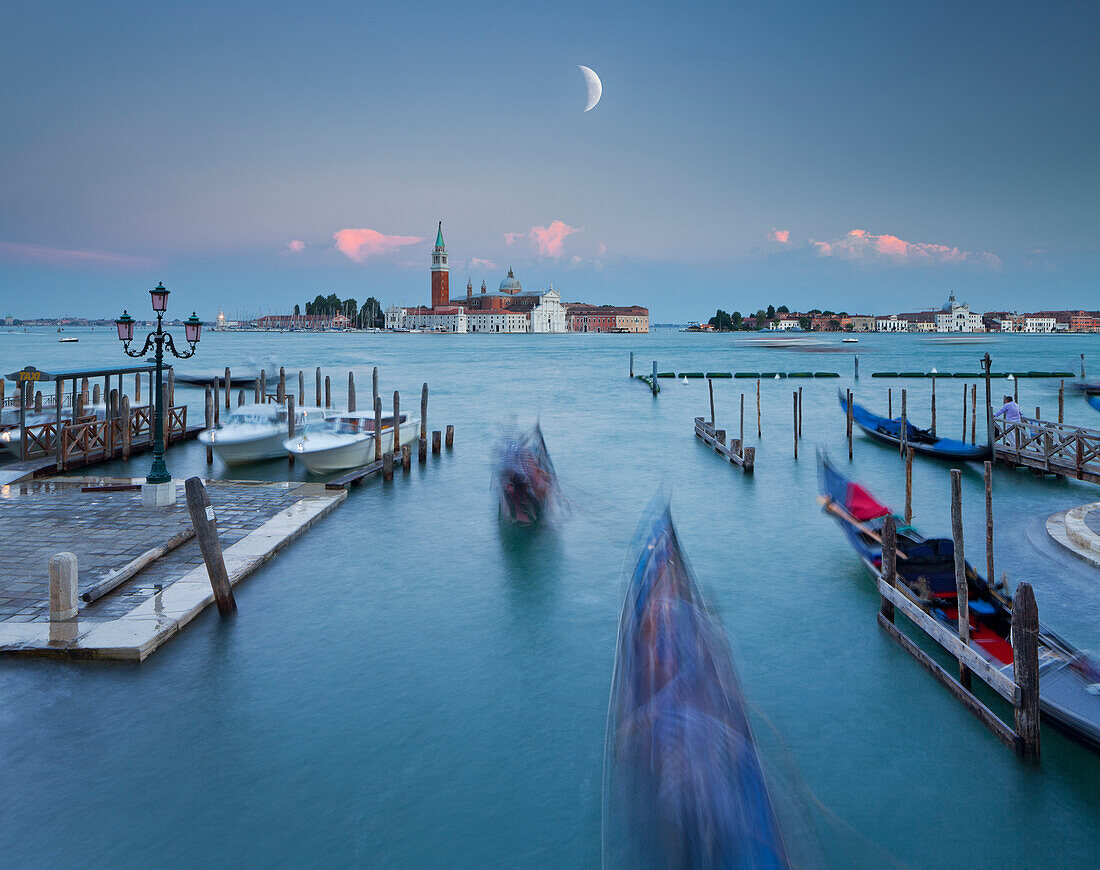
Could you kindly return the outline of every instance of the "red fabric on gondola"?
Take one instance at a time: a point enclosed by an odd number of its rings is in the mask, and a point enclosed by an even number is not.
[[[846,502],[846,510],[857,520],[862,522],[885,516],[890,514],[890,509],[878,502],[865,488],[858,484],[850,482],[847,487]]]

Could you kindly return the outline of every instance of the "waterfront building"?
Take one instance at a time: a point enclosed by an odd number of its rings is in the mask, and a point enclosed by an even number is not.
[[[780,316],[776,322],[775,328],[782,331],[797,330],[801,329],[800,322],[801,315],[795,313]]]
[[[954,292],[951,292],[949,298],[935,315],[935,331],[940,333],[957,332],[983,332],[984,328],[981,315],[971,312],[967,303],[957,303]]]
[[[897,333],[910,331],[908,321],[896,314],[880,316],[876,318],[876,331],[881,332],[893,332]]]
[[[343,314],[334,314],[292,315],[265,315],[252,321],[252,327],[259,329],[310,330],[347,329],[351,324],[351,320]]]
[[[1050,333],[1055,331],[1057,323],[1057,318],[1051,314],[1047,313],[1038,313],[1034,314],[1026,314],[1022,315],[1023,327],[1020,331],[1027,333]]]
[[[649,333],[649,310],[642,306],[615,306],[609,305],[597,306],[584,303],[566,303],[568,330],[572,332],[596,332]]]

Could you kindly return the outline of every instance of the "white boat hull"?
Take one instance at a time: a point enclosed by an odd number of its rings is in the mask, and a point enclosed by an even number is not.
[[[283,457],[288,454],[285,446],[286,431],[280,427],[267,434],[259,434],[249,437],[226,437],[218,430],[207,430],[199,434],[199,440],[206,446],[210,446],[222,461],[227,465],[237,465]]]
[[[374,433],[362,433],[354,435],[334,435],[325,433],[319,436],[307,434],[284,440],[284,448],[302,461],[308,471],[314,474],[326,474],[361,467],[375,461]],[[412,419],[401,424],[399,438],[400,445],[410,444],[419,438],[420,420]],[[393,427],[382,430],[382,453],[393,450]]]

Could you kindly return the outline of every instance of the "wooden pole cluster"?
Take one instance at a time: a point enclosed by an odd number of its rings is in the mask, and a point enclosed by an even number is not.
[[[185,485],[188,509],[205,563],[219,613],[224,617],[236,612],[237,608],[225,565],[217,532],[216,518],[205,488],[201,480],[197,477],[187,478]]]

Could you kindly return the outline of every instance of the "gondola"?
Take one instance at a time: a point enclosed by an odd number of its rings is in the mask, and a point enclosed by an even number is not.
[[[1088,404],[1096,410],[1100,412],[1100,394],[1093,394],[1086,397]]]
[[[677,538],[667,504],[657,504],[640,527],[633,546],[640,555],[627,584],[620,619],[606,734],[603,839],[604,867],[655,868],[786,868],[791,866],[744,707],[727,639],[716,617],[707,609]]]
[[[939,437],[906,421],[905,440],[915,452],[946,459],[980,460],[988,457],[987,445],[972,445],[962,441]],[[900,418],[891,420],[874,414],[853,401],[852,406],[853,421],[869,436],[884,443],[899,446],[902,436],[902,422]],[[847,414],[847,399],[845,393],[838,391],[838,396],[842,410]]]
[[[1100,752],[1100,664],[1041,624],[1039,628],[1040,708],[1045,721],[1092,749]],[[897,518],[897,579],[929,614],[952,629],[957,626],[958,618],[953,541],[948,538],[927,538]],[[838,522],[848,540],[874,578],[881,573],[881,529],[890,510],[861,485],[846,478],[824,457],[820,457],[820,490],[825,508]],[[1012,598],[1007,590],[994,587],[966,562],[972,647],[1011,679],[1013,675],[1013,649],[1011,644]]]
[[[505,436],[499,446],[496,478],[500,517],[522,526],[532,525],[545,515],[551,505],[556,482],[555,473],[540,425],[536,424],[534,428],[525,433]]]

